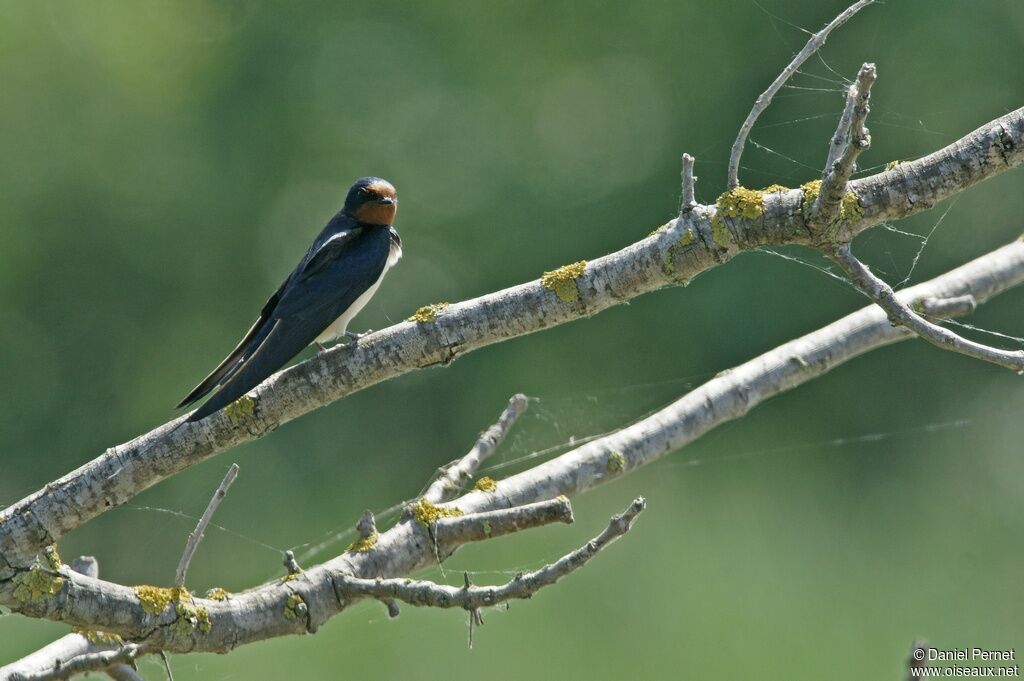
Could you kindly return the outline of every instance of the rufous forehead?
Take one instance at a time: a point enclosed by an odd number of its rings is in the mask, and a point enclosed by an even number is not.
[[[372,183],[366,186],[367,191],[375,195],[385,197],[395,198],[396,194],[396,191],[393,185],[386,181],[381,180]]]

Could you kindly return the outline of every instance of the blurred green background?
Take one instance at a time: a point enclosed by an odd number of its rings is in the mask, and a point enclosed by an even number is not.
[[[381,174],[399,187],[405,256],[353,328],[382,328],[428,302],[464,299],[537,277],[545,269],[622,248],[673,217],[678,205],[678,158],[685,150],[697,156],[698,198],[709,203],[723,188],[729,147],[752,102],[807,39],[847,3],[771,0],[602,3],[561,2],[295,3],[146,0],[4,3],[0,25],[0,361],[4,407],[0,412],[0,505],[11,503],[104,451],[171,418],[173,406],[234,344],[359,175]],[[467,548],[426,576],[456,583],[466,569],[488,584],[557,557],[593,535],[637,494],[650,503],[636,530],[579,573],[525,603],[491,612],[469,651],[465,612],[413,610],[390,622],[379,604],[364,603],[330,622],[318,635],[262,642],[227,655],[174,656],[174,678],[181,679],[759,678],[897,679],[913,637],[925,636],[939,647],[1011,648],[1024,637],[1024,475],[1021,379],[998,369],[913,342],[873,353],[780,398],[645,470],[574,500],[577,522]],[[241,590],[280,573],[280,551],[293,546],[309,565],[339,552],[364,507],[380,511],[416,494],[436,467],[463,453],[517,390],[533,397],[530,410],[494,461],[496,478],[522,468],[524,456],[629,423],[718,372],[864,304],[854,291],[809,266],[754,252],[699,278],[690,287],[663,290],[580,322],[478,351],[445,369],[426,370],[370,388],[167,481],[62,540],[62,555],[95,554],[104,577],[126,583],[169,583],[193,520],[231,461],[242,471],[191,568],[190,587]],[[1023,102],[1024,6],[1013,0],[894,0],[863,10],[784,90],[753,132],[741,175],[747,186],[795,185],[817,177],[842,101],[841,88],[864,60],[879,64],[864,169],[929,153]],[[897,226],[930,237],[911,276],[915,283],[1007,242],[1022,233],[1022,175],[1016,170]],[[856,242],[864,257],[892,282],[906,278],[922,241],[877,228]],[[66,632],[66,626],[0,616],[0,664]],[[1022,337],[1024,291],[1015,291],[978,311],[973,325]],[[157,662],[144,662],[146,678],[163,678]],[[785,251],[818,266],[812,253]]]

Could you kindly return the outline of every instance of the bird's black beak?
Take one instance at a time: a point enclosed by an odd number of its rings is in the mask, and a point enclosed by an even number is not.
[[[382,197],[376,200],[378,203],[384,205],[396,205],[396,200],[390,197]]]

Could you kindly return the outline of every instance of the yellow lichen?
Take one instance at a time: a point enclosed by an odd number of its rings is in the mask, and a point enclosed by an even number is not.
[[[13,577],[12,581],[15,586],[13,593],[15,599],[24,603],[41,603],[60,592],[65,581],[63,577],[51,573],[49,569],[44,567],[37,561],[29,570],[19,573]]]
[[[542,285],[556,294],[559,299],[564,302],[572,302],[579,299],[579,291],[575,281],[585,272],[586,261],[578,261],[578,262],[560,267],[552,271],[544,272],[540,280]]]
[[[233,425],[253,412],[256,404],[255,400],[245,395],[225,407],[224,411],[231,421]]]
[[[731,218],[740,218],[750,220],[760,218],[764,213],[764,196],[762,191],[748,189],[740,186],[732,189],[720,195],[715,202],[720,216]]]
[[[365,553],[370,551],[375,548],[379,536],[378,532],[373,531],[369,536],[363,537],[352,542],[346,547],[345,552]]]
[[[186,589],[182,587],[158,587],[146,585],[139,585],[132,588],[145,613],[159,615],[165,613],[171,605],[178,617],[173,624],[175,631],[182,635],[188,635],[197,630],[203,633],[208,633],[212,627],[207,609],[194,604],[192,594]]]
[[[901,164],[904,161],[898,160],[894,160],[885,164],[884,170],[889,171]]]
[[[761,190],[764,193],[774,193],[788,191],[789,189],[788,187],[778,184],[772,184]]]
[[[285,575],[280,578],[280,582],[289,582],[298,579],[301,574],[301,569],[299,572],[291,573]]]
[[[294,620],[300,614],[300,610],[305,610],[305,603],[303,598],[298,594],[291,594],[288,599],[285,607],[284,614],[285,619]],[[304,607],[299,608],[300,604]]]
[[[745,188],[740,186],[727,191],[720,195],[716,201],[717,210],[712,220],[712,237],[718,245],[727,248],[732,244],[733,236],[724,222],[724,218],[751,220],[761,217],[764,213],[764,192]]]
[[[474,488],[477,490],[485,492],[492,493],[497,490],[497,482],[492,478],[488,476],[483,476],[475,483]]]
[[[177,632],[182,635],[189,635],[197,630],[204,634],[209,632],[212,627],[207,609],[200,606],[195,606],[187,592],[182,590],[187,598],[181,598],[175,602],[175,607],[178,617],[174,625]]]
[[[421,499],[412,506],[412,515],[415,520],[423,526],[426,527],[443,518],[464,516],[464,512],[456,507],[441,507],[434,504],[426,499]]]
[[[58,552],[56,543],[44,547],[43,554],[50,568],[55,571],[59,571],[63,565],[61,558]]]
[[[621,452],[616,451],[609,453],[606,464],[606,467],[609,473],[618,473],[624,470],[626,462],[624,455]]]
[[[231,593],[220,587],[215,587],[208,590],[204,596],[208,599],[218,601],[226,601],[231,597]]]
[[[132,588],[145,613],[157,615],[163,613],[167,608],[172,600],[177,600],[180,596],[179,591],[186,591],[183,589],[158,587],[146,585],[139,585]]]
[[[79,627],[75,627],[72,631],[84,637],[91,643],[98,646],[107,646],[122,645],[123,641],[122,637],[114,633],[98,630],[92,630]]]
[[[860,218],[864,212],[860,204],[857,195],[852,192],[845,192],[840,205],[838,220],[852,220]],[[815,180],[800,186],[804,191],[802,206],[805,219],[810,217],[811,211],[820,194],[822,184],[822,180]]]
[[[431,323],[435,322],[438,314],[450,305],[447,301],[423,306],[417,309],[415,313],[408,318],[408,321],[420,323]]]
[[[804,195],[802,203],[802,209],[805,217],[809,216],[812,206],[817,199],[821,188],[822,180],[813,180],[800,186],[804,190]]]

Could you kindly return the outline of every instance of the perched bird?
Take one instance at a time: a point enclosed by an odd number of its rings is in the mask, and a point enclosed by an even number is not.
[[[400,236],[392,225],[397,209],[396,191],[392,183],[377,177],[359,179],[350,189],[341,210],[330,220],[291,274],[265,304],[258,318],[233,351],[179,403],[178,409],[194,403],[216,388],[217,392],[187,419],[191,422],[200,420],[235,401],[275,372],[311,342],[323,351],[323,344],[345,336],[355,339],[358,335],[347,332],[347,325],[376,292],[386,271],[400,259],[402,252]]]

